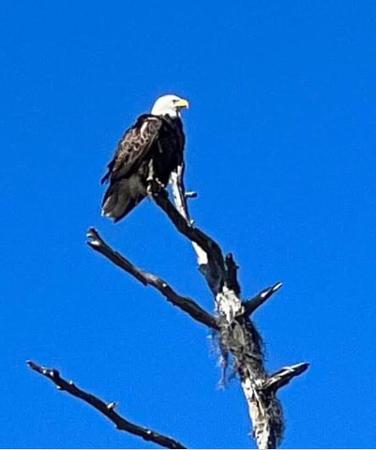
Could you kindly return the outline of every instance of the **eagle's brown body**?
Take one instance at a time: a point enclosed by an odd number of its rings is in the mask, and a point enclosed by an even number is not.
[[[119,143],[113,159],[108,166],[108,171],[101,182],[109,182],[109,186],[104,196],[102,207],[103,215],[110,217],[116,222],[126,215],[140,202],[146,197],[148,180],[153,179],[159,181],[162,185],[166,186],[172,173],[183,160],[183,155],[185,140],[182,123],[180,117],[158,116],[150,114],[144,114],[138,118],[134,125],[126,131]]]

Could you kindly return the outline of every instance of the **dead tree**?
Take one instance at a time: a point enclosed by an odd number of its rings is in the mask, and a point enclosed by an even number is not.
[[[262,339],[252,320],[252,314],[277,291],[282,287],[282,283],[278,282],[262,291],[250,299],[243,299],[238,278],[238,267],[231,253],[225,255],[218,243],[196,226],[189,216],[187,200],[196,193],[186,193],[183,184],[183,165],[172,177],[172,185],[173,203],[169,197],[168,192],[157,185],[153,186],[151,195],[155,203],[168,217],[178,232],[185,236],[192,244],[197,257],[198,267],[214,297],[215,313],[210,314],[191,298],[181,295],[167,282],[158,276],[140,269],[130,261],[107,244],[95,229],[91,228],[87,232],[88,245],[146,286],[152,286],[168,301],[211,330],[217,336],[224,370],[230,363],[238,375],[248,407],[254,438],[259,449],[276,448],[280,444],[284,429],[284,422],[281,404],[277,397],[277,391],[309,368],[309,363],[301,363],[285,367],[271,374],[267,373],[264,360]],[[186,448],[183,444],[174,439],[130,422],[117,413],[115,402],[107,403],[95,396],[80,389],[71,381],[64,380],[56,369],[45,368],[32,361],[28,361],[29,367],[52,381],[58,388],[88,403],[112,421],[119,430],[129,432],[167,448]]]

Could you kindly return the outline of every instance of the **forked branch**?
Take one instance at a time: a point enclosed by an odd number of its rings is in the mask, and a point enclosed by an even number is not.
[[[87,233],[88,245],[96,251],[107,257],[111,261],[126,272],[130,274],[145,286],[150,285],[159,291],[168,301],[188,314],[197,321],[213,329],[218,329],[216,319],[202,308],[193,300],[188,297],[181,296],[163,279],[153,274],[140,269],[119,253],[111,248],[101,237],[98,232],[94,228],[90,228]]]
[[[32,361],[27,361],[27,365],[33,370],[39,374],[47,378],[53,382],[59,390],[64,391],[90,405],[114,423],[117,429],[121,430],[140,437],[146,441],[152,442],[166,448],[175,449],[182,449],[186,448],[182,443],[170,437],[166,436],[148,428],[140,426],[129,421],[120,415],[115,411],[116,403],[114,402],[107,403],[99,398],[79,388],[71,381],[64,379],[56,369],[52,369],[41,366]]]
[[[251,300],[243,302],[240,296],[241,290],[238,278],[238,267],[232,255],[228,254],[224,259],[222,249],[212,238],[193,225],[189,213],[181,177],[184,170],[178,171],[172,179],[172,188],[175,206],[170,202],[167,192],[162,190],[154,193],[154,201],[165,213],[175,226],[177,230],[191,241],[195,250],[201,273],[203,274],[214,296],[216,311],[218,316],[217,320],[220,325],[219,338],[224,361],[228,361],[228,355],[232,355],[234,360],[248,406],[250,416],[253,426],[253,435],[256,440],[258,448],[276,448],[281,441],[284,428],[284,422],[281,404],[276,395],[277,390],[288,383],[294,377],[304,372],[308,367],[307,362],[284,368],[268,377],[264,362],[262,338],[249,316],[281,287],[283,283],[277,283],[273,286],[264,290]]]
[[[190,218],[187,201],[188,196],[185,192],[183,181],[184,165],[172,176],[172,187],[175,205],[170,201],[167,191],[158,187],[152,195],[155,202],[172,222],[178,232],[190,240],[197,256],[198,265],[214,297],[216,316],[211,315],[189,297],[181,296],[163,279],[136,266],[106,243],[95,229],[90,228],[87,234],[89,246],[136,279],[145,286],[150,285],[160,292],[168,301],[182,310],[195,320],[218,332],[223,359],[227,362],[229,354],[237,371],[246,400],[258,448],[276,448],[281,441],[284,425],[282,406],[276,395],[278,390],[289,383],[292,379],[306,371],[309,366],[306,362],[285,367],[269,376],[265,368],[262,339],[251,318],[252,313],[281,288],[282,283],[278,283],[262,291],[252,299],[245,301],[241,298],[241,289],[238,277],[238,267],[231,253],[226,256],[216,241],[194,225]],[[120,429],[136,435],[167,448],[185,448],[180,442],[151,430],[132,423],[120,416],[115,410],[116,404],[112,402],[108,404],[97,397],[80,389],[73,383],[62,378],[57,370],[45,368],[29,360],[30,368],[49,379],[59,388],[89,404],[102,413]]]

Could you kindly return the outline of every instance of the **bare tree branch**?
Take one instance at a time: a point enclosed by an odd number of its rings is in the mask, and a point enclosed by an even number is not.
[[[226,255],[225,261],[227,270],[226,271],[226,284],[229,289],[234,291],[234,293],[238,296],[240,295],[241,289],[238,279],[237,273],[239,268],[239,267],[236,263],[232,254],[233,253],[230,253]]]
[[[273,390],[275,391],[288,384],[291,380],[293,378],[301,374],[306,371],[309,367],[309,363],[301,363],[290,366],[284,367],[270,376],[263,386],[266,389]]]
[[[209,286],[210,290],[214,293],[221,287],[222,281],[221,275],[224,273],[220,266],[215,262],[215,258],[209,257],[206,251],[198,245],[195,241],[191,240],[192,245],[196,255],[199,269],[204,276]],[[188,206],[187,199],[191,197],[185,192],[183,176],[184,172],[184,163],[178,167],[177,170],[171,174],[170,183],[171,183],[173,199],[175,207],[180,214],[186,221],[189,226],[193,226],[193,221],[191,221]]]
[[[87,232],[88,245],[135,278],[145,286],[150,285],[160,292],[168,301],[188,314],[197,321],[218,332],[219,342],[225,370],[230,357],[239,378],[247,403],[255,440],[259,449],[276,448],[281,441],[284,429],[284,422],[282,406],[276,395],[278,390],[289,383],[292,379],[306,371],[310,365],[306,362],[283,368],[271,375],[266,372],[262,339],[250,316],[258,308],[277,291],[281,288],[282,283],[278,283],[264,290],[252,299],[245,301],[241,298],[241,288],[238,278],[238,267],[232,255],[228,254],[224,258],[224,253],[218,243],[207,234],[195,226],[189,215],[187,198],[195,197],[196,193],[186,193],[183,180],[184,168],[183,163],[171,177],[172,189],[175,205],[170,201],[167,191],[157,183],[151,184],[151,195],[155,202],[172,222],[176,229],[192,243],[200,270],[212,292],[214,297],[216,317],[212,316],[190,298],[179,295],[167,282],[155,275],[140,269],[106,243],[95,229],[91,228]],[[51,380],[57,387],[86,402],[110,419],[118,428],[168,448],[185,448],[182,444],[175,440],[129,422],[115,412],[116,403],[112,402],[107,404],[97,397],[80,389],[73,383],[62,378],[57,370],[46,368],[28,360],[29,367],[41,375]]]
[[[194,242],[205,251],[209,259],[212,259],[223,272],[225,267],[224,258],[220,246],[212,238],[189,222],[174,206],[169,199],[167,191],[162,189],[153,193],[153,197],[156,203],[167,215],[181,234],[182,233],[190,240]]]
[[[187,199],[197,197],[197,192],[185,192],[184,181],[183,177],[185,168],[183,163],[177,167],[176,171],[171,174],[170,182],[172,187],[172,194],[174,199],[174,203],[176,208],[181,215],[186,219],[187,223],[192,224],[189,214],[188,205]],[[204,250],[200,247],[196,243],[192,241],[192,244],[196,254],[199,266],[200,267],[204,266],[208,264],[208,259],[207,255]]]
[[[102,254],[122,269],[133,276],[145,286],[150,285],[159,291],[168,301],[188,314],[197,321],[213,329],[218,329],[216,319],[202,308],[190,298],[179,295],[167,282],[155,275],[140,269],[133,264],[123,256],[109,246],[101,237],[95,229],[91,228],[87,231],[88,245],[96,251]]]
[[[108,403],[93,395],[77,387],[72,381],[68,381],[61,377],[59,371],[43,367],[32,361],[27,361],[27,365],[33,370],[43,376],[49,379],[56,385],[59,390],[65,391],[71,395],[82,400],[90,405],[109,419],[119,430],[127,432],[140,437],[147,441],[150,441],[163,447],[173,449],[184,449],[186,447],[178,441],[170,437],[161,434],[148,428],[142,427],[127,420],[121,416],[115,411],[116,405],[114,402]]]
[[[196,192],[186,192],[184,181],[185,165],[183,161],[171,175],[170,182],[172,187],[174,199],[179,203],[179,208],[177,208],[180,213],[186,220],[189,224],[191,222],[190,219],[187,200],[190,198],[194,198],[198,196]]]
[[[244,312],[245,315],[250,315],[259,307],[265,302],[276,292],[281,288],[283,284],[280,281],[272,286],[267,288],[262,291],[257,295],[251,299],[245,302],[243,302]]]
[[[230,253],[224,260],[222,250],[214,240],[193,225],[189,215],[183,183],[179,187],[179,171],[172,181],[172,187],[176,210],[169,200],[167,192],[160,190],[153,195],[156,203],[167,215],[180,233],[184,235],[193,243],[200,269],[213,293],[218,316],[220,343],[224,361],[228,361],[228,354],[232,354],[248,406],[249,413],[253,426],[253,433],[259,449],[276,448],[281,441],[284,429],[284,423],[281,403],[276,396],[277,389],[286,384],[294,377],[304,372],[309,367],[306,363],[282,369],[269,378],[264,363],[262,338],[250,319],[249,315],[265,302],[274,293],[281,287],[283,283],[278,283],[263,291],[254,298],[244,303],[240,297],[241,291],[237,276],[238,267]]]
[[[188,199],[193,198],[197,198],[198,196],[197,192],[193,191],[188,191],[190,192],[185,192],[185,198]]]

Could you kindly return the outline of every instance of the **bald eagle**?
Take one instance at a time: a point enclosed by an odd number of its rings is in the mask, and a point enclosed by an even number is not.
[[[118,144],[114,157],[108,165],[108,170],[102,179],[102,183],[109,182],[109,186],[104,196],[102,204],[102,215],[112,218],[115,223],[124,217],[147,196],[149,183],[154,180],[164,186],[168,184],[171,173],[183,162],[183,155],[185,140],[181,118],[181,109],[189,107],[188,101],[175,95],[163,95],[157,99],[152,108],[151,113],[139,116],[135,123],[127,130]]]

